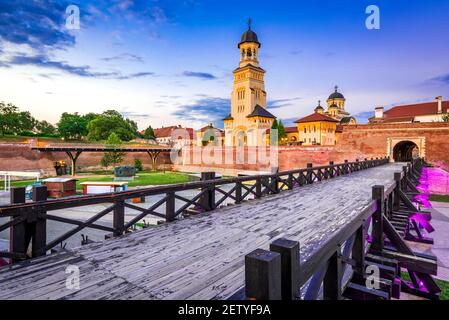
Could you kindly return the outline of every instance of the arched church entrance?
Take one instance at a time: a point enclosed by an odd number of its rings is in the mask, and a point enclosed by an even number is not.
[[[247,144],[247,136],[246,131],[241,129],[242,130],[237,130],[237,131],[234,136],[234,146],[240,147],[248,145]]]
[[[420,151],[418,146],[414,142],[406,140],[407,141],[403,141],[399,142],[394,146],[393,151],[393,157],[395,162],[407,162],[412,161],[412,159],[420,156]]]

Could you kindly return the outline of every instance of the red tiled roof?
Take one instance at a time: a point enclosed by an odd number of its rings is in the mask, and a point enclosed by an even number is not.
[[[288,133],[297,133],[298,131],[297,127],[285,127],[285,132]]]
[[[168,126],[170,127],[165,127],[153,129],[155,137],[158,138],[172,137],[172,132],[177,129],[181,129],[187,130],[188,133],[191,139],[193,139],[193,128],[183,128],[179,126]]]
[[[314,122],[318,121],[335,122],[339,122],[339,121],[325,115],[318,113],[314,113],[295,121],[295,123]]]
[[[224,130],[222,130],[218,128],[216,128],[210,125],[206,126],[200,129],[200,132],[204,132],[208,130],[214,130],[212,131],[217,132],[221,135],[219,136],[224,136],[225,134]]]
[[[384,112],[384,117],[389,118],[410,117],[424,115],[432,115],[438,113],[438,102],[429,102],[425,103],[406,105],[396,106]],[[442,101],[442,112],[446,114],[449,110],[449,101]]]

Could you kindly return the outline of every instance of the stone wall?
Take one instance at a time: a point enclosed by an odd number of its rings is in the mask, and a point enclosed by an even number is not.
[[[334,147],[301,147],[285,147],[273,148],[271,152],[276,152],[277,161],[269,163],[265,161],[258,161],[258,154],[268,154],[268,148],[263,147],[258,149],[249,147],[242,149],[238,149],[235,147],[217,147],[209,151],[201,150],[202,156],[198,155],[199,150],[196,148],[184,150],[179,159],[179,163],[174,165],[174,170],[186,172],[199,172],[212,171],[219,172],[225,175],[230,175],[234,176],[240,173],[248,173],[253,171],[262,172],[270,172],[273,167],[279,167],[280,171],[305,168],[309,162],[316,166],[325,165],[332,161],[336,163],[341,163],[345,160],[353,161],[364,158],[362,152],[357,152],[345,153],[341,152]],[[233,161],[227,163],[225,153],[229,153],[227,159],[231,159],[230,154]],[[196,152],[196,158],[192,153]],[[257,159],[253,162],[249,159]],[[239,162],[238,158],[244,160]],[[214,158],[216,161],[209,161]]]
[[[359,153],[366,157],[377,157],[390,156],[396,142],[403,141],[412,141],[417,143],[421,142],[420,149],[421,155],[430,163],[449,170],[449,123],[411,123],[407,124],[360,125],[345,127],[340,140],[336,145],[336,149],[340,152],[347,154]]]
[[[67,165],[70,165],[70,159],[65,153],[57,152],[49,152],[42,153],[31,150],[31,144],[0,143],[0,171],[40,171],[46,175],[55,175],[55,170],[52,164],[56,161],[62,160],[66,161]],[[101,152],[83,152],[80,156],[77,162],[77,170],[92,170],[103,169],[100,163],[103,153]],[[140,158],[145,169],[151,169],[152,166],[150,157],[145,152],[140,153],[127,153],[122,164],[127,165],[134,165],[134,158]],[[157,163],[158,169],[171,170],[171,162],[168,154],[161,153],[158,158]]]

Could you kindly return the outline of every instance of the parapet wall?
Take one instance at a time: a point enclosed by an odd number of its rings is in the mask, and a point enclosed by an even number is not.
[[[0,171],[40,171],[45,175],[55,175],[54,162],[62,160],[70,166],[70,159],[64,152],[39,152],[32,150],[30,144],[19,144],[8,143],[4,144],[0,143]],[[77,170],[93,170],[104,169],[101,165],[102,152],[83,152],[80,156],[77,162]],[[134,159],[137,158],[141,160],[145,169],[152,169],[151,159],[144,151],[142,153],[127,153],[122,164],[127,165],[134,165]],[[169,155],[161,153],[158,157],[157,162],[158,168],[162,169],[171,170],[171,165]]]

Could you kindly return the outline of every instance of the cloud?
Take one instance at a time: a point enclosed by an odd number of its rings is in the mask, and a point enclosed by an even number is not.
[[[124,80],[138,78],[153,76],[156,75],[152,72],[138,72],[140,73],[128,74],[130,75],[120,76],[116,78],[120,80]]]
[[[42,54],[42,55],[29,56],[21,55],[11,57],[9,61],[5,62],[9,65],[29,65],[46,68],[53,69],[65,72],[70,74],[79,76],[84,77],[117,77],[122,76],[117,72],[96,72],[92,71],[90,66],[75,66],[71,65],[64,61],[50,60],[47,56]]]
[[[15,1],[0,1],[0,40],[20,45],[28,45],[34,49],[39,51],[43,51],[49,48],[63,49],[75,45],[75,37],[69,33],[65,26],[65,9],[70,4],[68,1],[34,0],[19,0]]]
[[[151,116],[149,114],[145,113],[140,113],[131,111],[127,111],[126,110],[122,111],[119,111],[119,112],[122,116],[126,118],[138,120],[141,119],[147,119]]]
[[[32,56],[20,55],[11,57],[8,61],[0,62],[0,68],[2,63],[9,67],[12,65],[28,65],[61,71],[62,72],[77,76],[89,78],[94,78],[115,79],[122,80],[145,77],[154,75],[154,72],[141,72],[127,75],[123,75],[122,73],[117,71],[107,72],[102,72],[94,71],[89,65],[79,66],[73,66],[65,61],[51,60],[45,54]],[[43,73],[41,76],[45,76]]]
[[[303,98],[297,97],[293,98],[290,98],[273,100],[269,100],[268,103],[270,109],[274,109],[283,107],[292,106],[294,101],[300,100]]]
[[[181,119],[188,121],[194,121],[211,122],[217,127],[223,127],[223,118],[227,116],[230,112],[231,108],[231,100],[222,98],[212,97],[197,99],[194,103],[180,106],[172,115],[176,116]]]
[[[133,54],[127,53],[123,53],[115,56],[102,58],[101,60],[108,62],[115,61],[123,61],[138,62],[143,63],[144,61],[142,57]]]
[[[357,120],[357,122],[363,124],[363,123],[367,123],[369,118],[373,117],[374,115],[374,111],[364,111],[356,114],[354,116]]]
[[[437,82],[445,84],[449,84],[449,73],[447,74],[441,75],[433,78],[429,80],[432,82]]]
[[[209,73],[199,72],[188,71],[184,71],[182,75],[186,77],[194,77],[207,80],[212,80],[217,79],[217,77]]]

